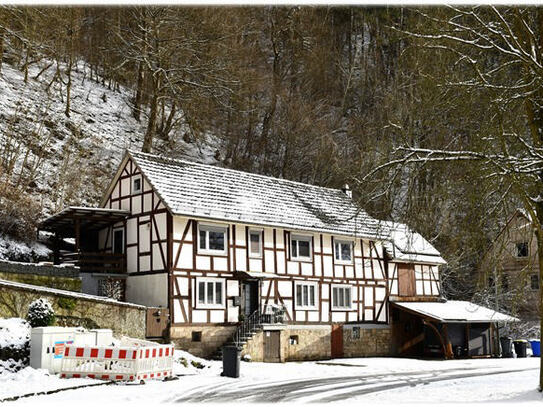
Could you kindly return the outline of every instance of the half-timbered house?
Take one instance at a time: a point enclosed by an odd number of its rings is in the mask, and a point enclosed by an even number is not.
[[[126,153],[98,208],[69,208],[43,222],[40,228],[55,232],[57,243],[74,236],[81,271],[98,287],[113,279],[123,288],[126,300],[152,307],[158,320],[167,318],[166,334],[181,348],[202,356],[210,356],[228,341],[244,346],[244,352],[256,360],[277,361],[345,356],[391,355],[402,345],[394,342],[390,308],[394,301],[400,304],[396,308],[408,312],[407,302],[440,300],[439,266],[444,263],[438,252],[421,236],[412,232],[404,225],[375,220],[356,205],[348,189],[332,189],[202,164],[130,151]],[[62,257],[59,243],[56,258]]]

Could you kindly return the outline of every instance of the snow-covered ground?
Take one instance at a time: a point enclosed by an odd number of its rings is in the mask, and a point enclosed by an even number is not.
[[[462,404],[501,401],[511,405],[517,405],[521,402],[540,406],[543,399],[537,390],[539,358],[517,359],[490,359],[439,361],[387,358],[359,358],[314,362],[292,362],[284,364],[257,363],[242,362],[240,379],[221,377],[221,362],[200,361],[207,366],[202,369],[197,369],[189,363],[187,369],[180,363],[176,363],[175,373],[181,375],[178,380],[166,382],[150,381],[145,384],[106,385],[63,391],[48,395],[42,395],[16,400],[16,404],[65,405],[120,405],[146,405],[162,403],[195,402],[211,402],[225,404],[260,402],[279,402],[304,403],[313,402],[389,404],[451,403]],[[27,381],[29,390],[37,380],[26,374],[8,386],[14,391]],[[55,380],[67,385],[76,385],[76,380],[62,380],[50,377],[44,382],[53,385]],[[176,356],[201,361],[185,353],[177,352]],[[0,375],[0,388],[5,388],[4,384]],[[5,398],[11,392],[2,390]]]

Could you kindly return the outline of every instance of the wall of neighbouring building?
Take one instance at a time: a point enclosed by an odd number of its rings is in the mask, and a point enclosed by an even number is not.
[[[120,302],[101,297],[67,291],[19,283],[10,281],[0,280],[0,316],[5,318],[16,317],[25,318],[31,302],[39,298],[45,298],[51,303],[57,316],[57,324],[67,326],[82,326],[86,328],[108,328],[113,330],[116,335],[124,335],[144,339],[146,330],[146,307],[134,304]]]
[[[392,331],[390,326],[377,324],[373,325],[353,324],[343,326],[343,347],[344,357],[358,357],[381,356],[390,356],[393,354],[392,341]]]
[[[184,350],[200,357],[210,357],[226,342],[231,338],[236,329],[236,326],[224,326],[192,325],[190,326],[176,326],[170,328],[170,337],[176,348]],[[193,340],[193,333],[200,333],[200,341]]]
[[[6,261],[0,261],[0,280],[7,280],[22,283],[79,292],[81,291],[82,285],[78,269],[74,267],[58,266],[42,264]]]

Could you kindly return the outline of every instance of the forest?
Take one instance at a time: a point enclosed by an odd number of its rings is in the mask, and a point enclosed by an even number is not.
[[[92,126],[84,128],[78,123],[104,120],[74,107],[74,102],[86,106],[74,90],[80,79],[103,89],[103,100],[111,94],[121,94],[127,107],[119,121],[130,120],[136,130],[114,133],[117,145],[135,145],[137,149],[174,157],[189,155],[183,146],[213,145],[212,159],[218,165],[335,188],[349,184],[361,206],[376,218],[404,222],[427,238],[449,262],[443,282],[448,297],[469,300],[477,293],[475,270],[486,249],[518,206],[539,217],[543,146],[543,110],[541,105],[543,70],[543,9],[526,7],[415,8],[395,7],[88,7],[0,7],[0,76],[8,85],[14,69],[22,79],[11,90],[26,100],[25,89],[37,83],[46,98],[36,107],[3,111],[0,97],[0,232],[24,239],[33,239],[36,221],[64,205],[96,204],[123,151],[93,157],[76,146],[99,135]],[[54,102],[71,133],[60,150],[51,148],[54,124],[47,109]],[[50,169],[45,162],[53,154],[60,165]],[[33,130],[20,125],[23,115]],[[43,183],[44,174],[58,183]]]

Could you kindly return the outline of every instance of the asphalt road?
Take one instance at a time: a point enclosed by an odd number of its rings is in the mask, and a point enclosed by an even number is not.
[[[316,402],[320,403],[346,400],[354,397],[406,387],[420,386],[442,381],[493,375],[508,374],[530,370],[537,370],[536,368],[491,370],[473,367],[447,370],[418,371],[372,375],[346,376],[283,381],[255,382],[249,382],[242,379],[233,379],[227,383],[220,385],[196,387],[188,393],[171,401],[182,403],[211,402],[264,402],[268,403],[279,402]]]

